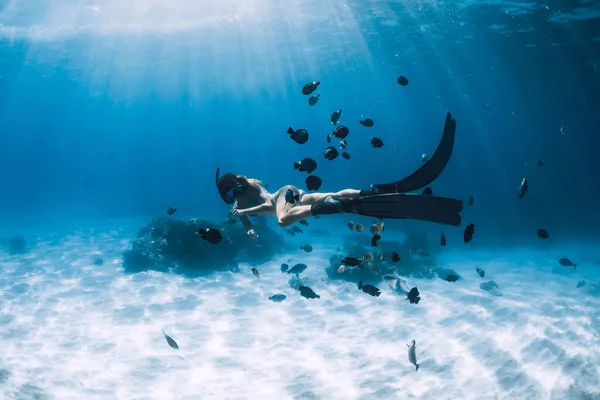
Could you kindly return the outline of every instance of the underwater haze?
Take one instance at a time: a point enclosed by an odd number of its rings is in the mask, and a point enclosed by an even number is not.
[[[600,126],[600,0],[418,0],[284,0],[0,0],[0,399],[600,399]],[[275,216],[251,216],[257,238],[250,237],[240,222],[231,219],[215,185],[215,169],[259,179],[271,194],[287,184],[307,191],[306,174],[293,166],[307,156],[317,161],[322,193],[401,180],[423,165],[422,154],[433,155],[441,137],[447,110],[457,122],[454,149],[446,168],[430,186],[434,195],[463,200],[460,227],[407,219],[384,218],[348,213],[307,218],[289,227],[280,227]],[[332,112],[343,110],[339,123],[349,127],[346,149],[333,137]],[[310,138],[304,145],[291,140],[287,128],[308,130]],[[401,282],[421,292],[416,304],[393,282]],[[355,257],[361,266],[339,270],[343,257]],[[282,264],[307,266],[300,274],[288,273]],[[305,84],[319,81],[318,89],[309,95],[301,93]],[[341,153],[334,161],[323,157],[329,145]],[[409,345],[415,339],[418,369],[410,359]],[[319,297],[308,299],[302,287],[311,288]],[[367,284],[380,288],[381,295],[370,295]],[[467,240],[468,224],[474,224],[473,240]],[[382,139],[383,147],[372,146],[373,136]],[[317,104],[309,105],[309,97],[319,94]],[[373,128],[359,123],[371,117]]]

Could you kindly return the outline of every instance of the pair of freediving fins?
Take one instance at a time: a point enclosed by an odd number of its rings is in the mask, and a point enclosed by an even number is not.
[[[439,223],[454,226],[461,226],[461,212],[463,208],[463,201],[457,199],[407,193],[423,188],[435,180],[444,170],[452,154],[455,139],[456,127],[456,122],[448,110],[446,117],[442,137],[432,157],[418,169],[408,176],[398,181],[386,184],[372,184],[370,189],[378,194],[361,197],[351,206],[351,213],[380,218],[403,219],[413,219]]]

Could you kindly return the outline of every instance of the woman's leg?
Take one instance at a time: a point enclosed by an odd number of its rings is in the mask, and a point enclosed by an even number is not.
[[[292,225],[300,221],[308,218],[312,216],[311,210],[312,206],[308,205],[301,205],[297,206],[294,206],[281,216],[278,215],[278,221],[280,226],[285,227]]]
[[[335,200],[343,198],[348,198],[352,199],[356,198],[360,196],[362,192],[361,190],[353,189],[345,189],[337,192],[323,193],[312,193],[306,194],[300,199],[301,205],[311,205],[320,202],[324,201],[327,197],[331,197]]]

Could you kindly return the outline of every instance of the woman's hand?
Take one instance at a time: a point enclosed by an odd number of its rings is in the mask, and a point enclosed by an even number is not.
[[[230,218],[234,219],[242,215],[245,215],[245,210],[235,209],[235,208],[231,210],[229,214],[230,216]]]

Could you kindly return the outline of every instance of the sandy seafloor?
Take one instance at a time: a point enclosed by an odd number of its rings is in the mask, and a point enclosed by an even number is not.
[[[412,306],[381,281],[382,295],[377,299],[358,290],[355,284],[327,279],[324,268],[342,239],[326,244],[326,239],[315,240],[313,253],[286,255],[258,267],[262,277],[255,278],[246,264],[239,273],[223,272],[195,279],[157,272],[126,274],[122,268],[122,253],[142,224],[116,230],[98,229],[75,232],[65,236],[39,232],[28,253],[16,256],[0,251],[0,399],[442,399],[600,399],[600,293],[599,265],[579,265],[576,272],[557,269],[554,255],[524,249],[495,253],[446,251],[440,261],[466,278],[454,284],[438,280],[409,280],[421,290],[422,303]],[[314,300],[304,299],[288,285],[289,275],[280,273],[280,263],[290,260],[308,264],[303,281],[322,297]],[[416,339],[419,372],[408,361],[406,344]],[[493,296],[478,287],[489,278],[496,281],[503,296]],[[180,350],[170,349],[162,335],[162,328],[179,343]],[[280,292],[288,297],[282,304],[269,301],[267,297]],[[486,279],[481,279],[474,271],[477,265],[487,270]],[[104,266],[92,265],[96,257],[104,258]],[[579,280],[586,280],[587,286],[575,289]]]

